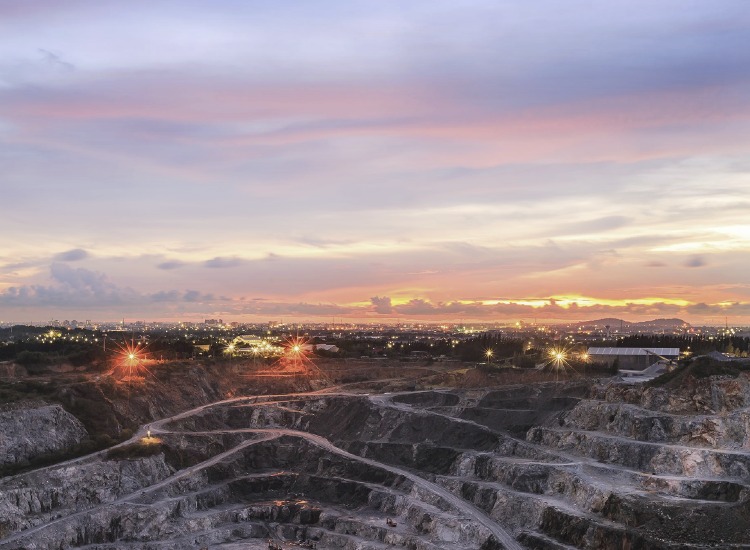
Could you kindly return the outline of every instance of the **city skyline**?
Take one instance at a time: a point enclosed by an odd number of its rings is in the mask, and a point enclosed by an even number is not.
[[[0,4],[0,193],[0,320],[91,319],[199,320],[211,317],[234,321],[316,319],[459,321],[569,321],[613,317],[635,321],[676,316],[692,323],[750,324],[750,169],[747,133],[750,121],[750,11],[743,1],[559,2],[436,2],[266,3],[222,0],[218,2],[93,3],[74,1]]]

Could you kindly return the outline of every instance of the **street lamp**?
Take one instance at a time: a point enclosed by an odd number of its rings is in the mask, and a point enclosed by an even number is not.
[[[567,360],[567,355],[564,349],[556,348],[552,348],[549,353],[552,361],[557,369],[564,367]]]

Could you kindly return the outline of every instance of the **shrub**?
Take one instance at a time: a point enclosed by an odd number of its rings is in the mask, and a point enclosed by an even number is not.
[[[24,350],[17,354],[15,361],[17,364],[28,367],[29,366],[38,366],[47,365],[50,363],[48,355],[42,352]]]

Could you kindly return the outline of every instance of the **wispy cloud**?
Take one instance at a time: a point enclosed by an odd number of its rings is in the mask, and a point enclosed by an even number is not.
[[[157,267],[162,270],[171,270],[178,269],[185,266],[187,263],[177,260],[170,260],[157,264]]]
[[[82,260],[88,257],[87,251],[79,248],[77,249],[72,249],[55,255],[54,258],[56,261],[69,262],[73,262]]]
[[[706,260],[700,256],[693,256],[684,262],[685,267],[693,268],[702,267],[706,266],[707,264]]]
[[[227,258],[218,257],[205,261],[203,265],[206,267],[211,268],[223,269],[224,268],[233,268],[242,265],[242,259],[234,257],[232,258]]]
[[[75,70],[75,66],[71,63],[66,61],[59,55],[42,48],[37,49],[45,62],[54,67],[66,71],[70,71]]]

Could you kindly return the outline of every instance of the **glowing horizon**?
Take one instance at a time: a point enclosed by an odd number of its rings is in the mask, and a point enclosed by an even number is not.
[[[575,1],[563,11],[557,4],[474,0],[458,8],[451,2],[314,3],[217,1],[209,5],[168,1],[150,4],[94,6],[77,1],[0,5],[0,202],[0,322],[87,319],[195,320],[220,317],[232,321],[353,319],[358,320],[490,321],[681,318],[696,325],[727,318],[732,324],[750,324],[750,146],[745,138],[750,124],[750,14],[742,0],[649,2],[617,0],[599,5]]]

